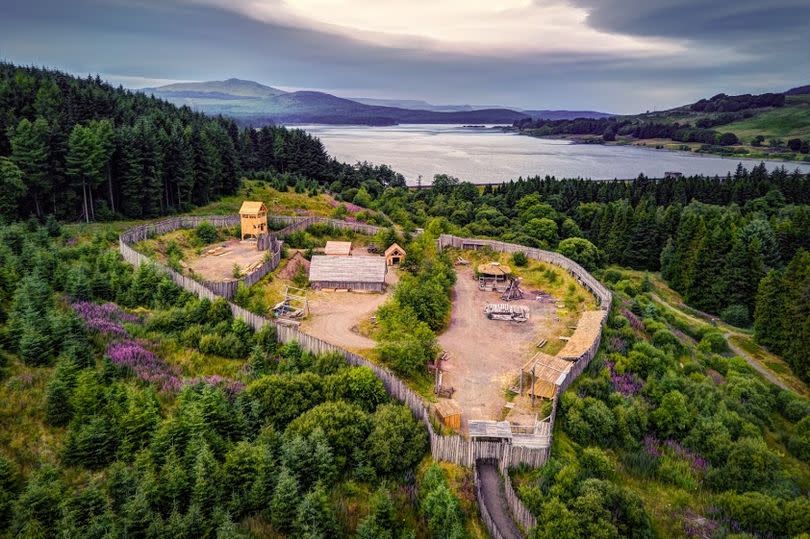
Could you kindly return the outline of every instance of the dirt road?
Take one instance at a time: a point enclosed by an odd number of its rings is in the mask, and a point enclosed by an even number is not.
[[[307,333],[322,339],[332,344],[355,351],[374,349],[376,342],[353,331],[357,324],[371,316],[389,297],[398,279],[398,275],[394,270],[390,270],[386,277],[387,289],[386,293],[334,292],[321,291],[311,295],[309,304],[311,313],[309,318],[302,323],[301,329]]]
[[[506,402],[505,391],[515,381],[521,366],[536,352],[535,344],[542,338],[552,339],[560,334],[561,324],[555,320],[556,309],[553,303],[536,302],[534,294],[527,293],[525,299],[511,303],[530,308],[530,321],[522,323],[488,320],[483,311],[485,303],[502,303],[499,292],[481,292],[470,268],[458,269],[457,281],[453,291],[453,308],[449,328],[438,338],[441,348],[449,353],[451,359],[445,363],[443,384],[457,389],[453,398],[462,406],[464,425],[468,419],[500,419]]]

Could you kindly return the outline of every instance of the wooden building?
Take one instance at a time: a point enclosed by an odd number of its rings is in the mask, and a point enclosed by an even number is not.
[[[501,264],[497,262],[488,262],[490,263],[480,264],[477,269],[478,278],[491,279],[500,282],[506,281],[511,274],[511,269],[509,266]]]
[[[526,391],[530,397],[539,397],[551,400],[558,392],[572,366],[570,361],[541,352],[537,352],[527,363],[522,366],[520,373],[519,391],[521,395]]]
[[[453,429],[457,430],[461,430],[461,423],[462,409],[456,401],[449,399],[441,399],[434,405],[434,409],[438,417],[443,424]]]
[[[267,210],[265,205],[259,201],[244,201],[239,212],[241,219],[241,237],[243,240],[249,238],[257,239],[268,232],[267,215]]]
[[[351,256],[352,243],[343,241],[327,241],[324,250],[324,254],[330,256]]]
[[[386,249],[384,254],[385,256],[387,266],[397,266],[404,260],[406,255],[405,250],[396,243],[394,243]]]
[[[362,291],[383,292],[385,288],[385,278],[387,271],[385,259],[377,256],[335,256],[317,255],[312,257],[309,273],[309,280],[313,289],[336,289]]]

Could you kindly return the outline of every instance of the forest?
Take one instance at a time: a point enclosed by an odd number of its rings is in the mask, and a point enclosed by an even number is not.
[[[35,215],[38,219],[50,215],[65,221],[100,221],[124,218],[146,218],[184,211],[236,192],[242,175],[255,171],[271,169],[324,182],[339,179],[346,184],[358,185],[371,176],[386,185],[404,185],[404,179],[386,166],[346,165],[328,157],[320,141],[301,130],[270,126],[257,130],[238,127],[235,121],[221,117],[211,118],[145,95],[109,85],[96,76],[80,79],[57,71],[0,63],[0,220],[9,222]]]
[[[474,510],[453,485],[455,473],[426,459],[427,432],[406,407],[391,401],[380,380],[366,367],[350,367],[341,356],[307,354],[295,343],[278,345],[272,325],[257,332],[233,317],[225,300],[202,300],[181,289],[147,264],[136,271],[115,252],[117,234],[110,230],[78,235],[52,221],[46,227],[32,222],[0,227],[0,442],[0,536],[29,537],[235,537],[258,536],[397,538],[425,536],[467,537],[466,522]]]

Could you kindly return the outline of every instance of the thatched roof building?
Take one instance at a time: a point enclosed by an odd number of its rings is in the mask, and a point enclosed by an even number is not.
[[[477,273],[481,276],[489,278],[494,278],[500,280],[504,280],[512,273],[511,268],[507,265],[501,264],[497,262],[488,262],[490,263],[480,264],[477,269]]]

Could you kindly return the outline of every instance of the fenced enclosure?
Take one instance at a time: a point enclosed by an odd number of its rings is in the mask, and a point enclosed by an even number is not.
[[[240,225],[240,215],[230,216],[184,216],[164,219],[131,228],[120,234],[119,241],[129,246],[157,235],[162,235],[180,229],[192,229],[204,223],[208,223],[217,228],[226,228]],[[257,242],[257,249],[267,251],[266,259],[256,268],[240,278],[227,281],[201,281],[202,285],[217,295],[229,299],[233,298],[240,282],[250,287],[278,266],[281,258],[281,244],[275,236],[261,236]]]
[[[275,326],[278,342],[285,343],[296,341],[305,350],[315,354],[337,353],[351,365],[368,367],[380,379],[389,395],[407,406],[428,431],[432,457],[437,460],[451,462],[473,468],[477,460],[483,459],[496,461],[503,479],[506,501],[513,518],[525,531],[536,525],[535,519],[518,498],[508,477],[508,468],[524,464],[534,468],[547,463],[551,447],[551,434],[557,407],[557,397],[552,401],[552,408],[541,444],[517,445],[506,440],[497,442],[470,439],[460,435],[443,435],[436,432],[431,422],[429,411],[422,397],[391,371],[356,354],[303,332],[298,329],[254,313],[228,301],[233,316],[257,330],[269,324]],[[132,245],[149,237],[181,228],[192,228],[206,221],[218,227],[234,226],[240,221],[237,216],[178,217],[132,227],[119,236],[119,250],[124,260],[136,267],[145,264],[152,264],[179,286],[203,298],[214,300],[225,295],[137,252]],[[438,240],[439,248],[451,247],[473,249],[487,246],[499,252],[523,252],[530,258],[556,265],[566,270],[596,297],[602,309],[609,310],[612,299],[612,293],[578,264],[556,253],[490,240],[482,240],[443,235]],[[381,229],[375,226],[323,218],[269,216],[268,221],[286,224],[285,228],[272,233],[274,244],[279,246],[277,239],[297,230],[303,230],[315,223],[325,223],[335,227],[373,235]],[[601,339],[600,331],[591,345],[574,363],[561,387],[563,391],[585,369],[596,353]],[[503,537],[484,506],[481,513],[493,537]],[[479,486],[476,482],[476,492],[480,496]]]

